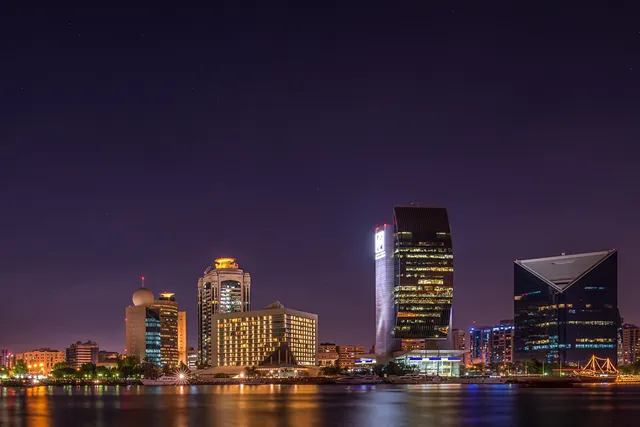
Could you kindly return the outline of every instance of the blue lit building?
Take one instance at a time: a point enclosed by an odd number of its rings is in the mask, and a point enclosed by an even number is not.
[[[551,363],[557,361],[562,367],[584,365],[592,355],[603,358],[608,358],[615,363],[617,356],[617,340],[619,321],[617,302],[617,250],[569,255],[538,259],[516,260],[514,266],[514,285],[515,361],[534,359]]]
[[[148,361],[157,365],[162,365],[161,350],[162,346],[161,337],[161,325],[160,314],[158,310],[147,308],[146,312],[145,325],[146,325],[145,338],[146,349],[145,354]]]
[[[472,327],[470,330],[470,358],[472,363],[483,363],[487,364],[498,363],[513,363],[513,341],[515,328],[512,320],[504,320],[498,325],[487,327]]]

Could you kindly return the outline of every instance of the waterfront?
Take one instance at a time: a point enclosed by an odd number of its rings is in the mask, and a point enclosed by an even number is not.
[[[479,386],[475,385],[347,386],[320,386],[316,385],[280,386],[276,385],[232,386],[123,387],[105,386],[6,388],[0,389],[0,426],[33,426],[38,427],[65,426],[130,426],[151,425],[155,427],[172,426],[389,426],[545,426],[549,427],[573,425],[590,426],[635,426],[640,412],[640,386],[584,386],[565,389],[534,389],[508,385]]]

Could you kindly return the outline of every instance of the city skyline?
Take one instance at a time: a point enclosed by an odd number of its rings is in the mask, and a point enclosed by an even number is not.
[[[276,10],[266,7],[250,11],[238,8],[146,12],[127,9],[11,9],[1,30],[9,44],[0,74],[1,112],[0,192],[2,223],[0,234],[0,285],[9,304],[0,311],[0,346],[16,352],[43,347],[62,349],[79,340],[94,340],[105,350],[124,351],[124,308],[141,275],[154,292],[172,290],[187,313],[188,345],[197,347],[197,307],[195,282],[215,258],[235,256],[252,275],[252,306],[262,307],[277,299],[285,306],[320,315],[319,340],[372,346],[375,337],[373,226],[388,221],[390,206],[418,202],[447,208],[456,251],[453,327],[467,330],[471,324],[490,325],[512,316],[513,260],[618,249],[620,313],[627,323],[640,324],[633,302],[640,298],[632,262],[638,255],[640,203],[632,190],[640,175],[632,148],[640,137],[636,109],[640,94],[637,23],[633,13],[556,5],[551,16],[533,5],[434,5],[399,8],[341,8],[333,13],[321,8]]]

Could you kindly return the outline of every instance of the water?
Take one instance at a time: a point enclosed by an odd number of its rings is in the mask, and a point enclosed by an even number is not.
[[[532,389],[506,385],[441,385],[375,386],[305,385],[291,386],[265,385],[249,386],[227,385],[228,386],[132,387],[95,386],[83,387],[36,387],[28,389],[0,389],[0,426],[66,427],[87,426],[119,427],[210,426],[257,426],[262,427],[285,426],[493,426],[555,427],[580,426],[610,426],[623,427],[640,425],[640,386],[597,386],[562,389]]]

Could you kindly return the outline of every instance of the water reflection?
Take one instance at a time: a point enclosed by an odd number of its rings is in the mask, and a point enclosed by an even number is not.
[[[634,426],[640,412],[640,388],[631,386],[613,387],[578,387],[571,389],[529,389],[506,385],[487,386],[437,385],[378,386],[248,385],[153,387],[117,387],[98,385],[95,386],[39,387],[24,389],[0,388],[0,425],[45,427],[82,425],[136,427],[143,425],[163,426],[255,426],[264,427],[287,426],[411,426],[422,425],[452,427],[473,426],[536,426],[555,427],[571,425],[614,425],[618,427]]]

